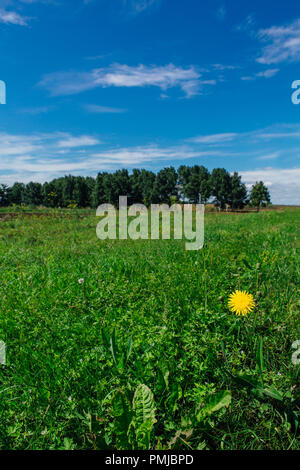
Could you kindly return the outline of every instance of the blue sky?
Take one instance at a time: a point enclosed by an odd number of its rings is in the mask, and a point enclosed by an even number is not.
[[[122,168],[147,168],[156,171],[166,166],[202,164],[209,168],[224,167],[230,171],[239,171],[247,185],[261,179],[267,184],[275,203],[300,204],[300,107],[292,103],[292,82],[300,78],[300,5],[293,0],[278,1],[194,0],[0,0],[0,77],[7,85],[7,103],[0,106],[0,182],[10,184],[16,181],[46,181],[65,174],[95,175],[100,171]]]

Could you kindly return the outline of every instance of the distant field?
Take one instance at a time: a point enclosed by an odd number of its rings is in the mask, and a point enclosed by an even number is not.
[[[292,363],[292,344],[300,338],[300,208],[277,207],[273,210],[244,214],[208,213],[205,218],[205,246],[201,251],[185,252],[183,241],[99,241],[94,230],[98,221],[93,210],[33,210],[31,214],[14,213],[9,209],[0,211],[0,339],[7,344],[7,365],[0,368],[0,449],[234,449],[299,449],[299,365]],[[227,307],[228,295],[237,289],[246,290],[255,296],[256,309],[246,317],[235,316]]]

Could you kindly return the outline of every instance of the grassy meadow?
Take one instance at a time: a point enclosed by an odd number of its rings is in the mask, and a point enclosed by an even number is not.
[[[186,252],[183,241],[100,241],[96,236],[97,219],[93,210],[60,210],[34,211],[33,215],[21,213],[3,213],[0,219],[0,339],[7,344],[7,364],[0,366],[0,449],[226,449],[299,449],[299,366],[292,363],[292,343],[299,339],[300,286],[300,207],[246,214],[208,213],[205,217],[205,246],[201,251]],[[256,304],[254,311],[245,317],[237,316],[228,309],[228,296],[238,288],[253,294]]]

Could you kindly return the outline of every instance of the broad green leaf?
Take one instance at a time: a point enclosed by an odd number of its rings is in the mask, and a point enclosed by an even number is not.
[[[273,386],[266,386],[262,387],[256,387],[253,391],[258,393],[259,396],[263,396],[264,395],[274,399],[282,401],[283,399],[283,395]]]
[[[254,387],[259,387],[260,385],[260,384],[257,379],[256,379],[252,376],[245,374],[240,374],[232,377],[236,380],[236,381],[242,385],[253,388]]]
[[[221,391],[217,393],[210,397],[209,398],[206,402],[205,406],[203,407],[197,412],[196,417],[199,422],[205,419],[215,412],[219,410],[224,407],[228,407],[230,405],[231,401],[231,392],[228,390],[224,390],[226,391]]]
[[[265,397],[266,396],[282,401],[283,397],[281,393],[272,386],[262,386],[257,379],[256,379],[251,376],[245,374],[241,374],[237,376],[234,376],[234,379],[241,384],[250,388],[251,388],[252,393],[254,393],[260,397],[261,398]]]
[[[134,428],[137,445],[139,449],[148,450],[150,447],[150,439],[152,428],[156,421],[155,415],[156,411],[155,403],[152,391],[145,384],[140,384],[137,388],[134,395],[133,402],[133,416],[132,420],[131,425]]]

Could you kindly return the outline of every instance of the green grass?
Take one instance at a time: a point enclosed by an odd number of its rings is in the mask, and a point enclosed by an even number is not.
[[[7,365],[0,368],[0,449],[104,449],[108,448],[209,449],[300,449],[297,437],[297,413],[299,409],[299,366],[292,363],[292,343],[299,339],[300,229],[300,208],[239,215],[211,214],[206,215],[205,247],[197,252],[186,252],[182,241],[99,241],[94,230],[98,220],[88,211],[47,211],[48,215],[30,217],[20,214],[15,218],[0,219],[0,339],[7,344]],[[130,406],[139,383],[148,386],[154,395],[148,394],[152,417],[146,424],[147,439],[139,436],[135,416],[134,427],[128,424],[137,411]],[[237,317],[228,310],[227,303],[229,294],[236,289],[246,289],[256,298],[256,310],[246,318]],[[212,412],[212,402],[217,403],[223,390],[227,392],[227,404]],[[132,350],[127,363],[122,354],[132,336]],[[106,343],[111,338],[114,356]],[[263,338],[263,359],[260,350],[260,338]],[[84,279],[83,286],[78,283],[79,277]],[[156,422],[153,426],[153,406]]]

